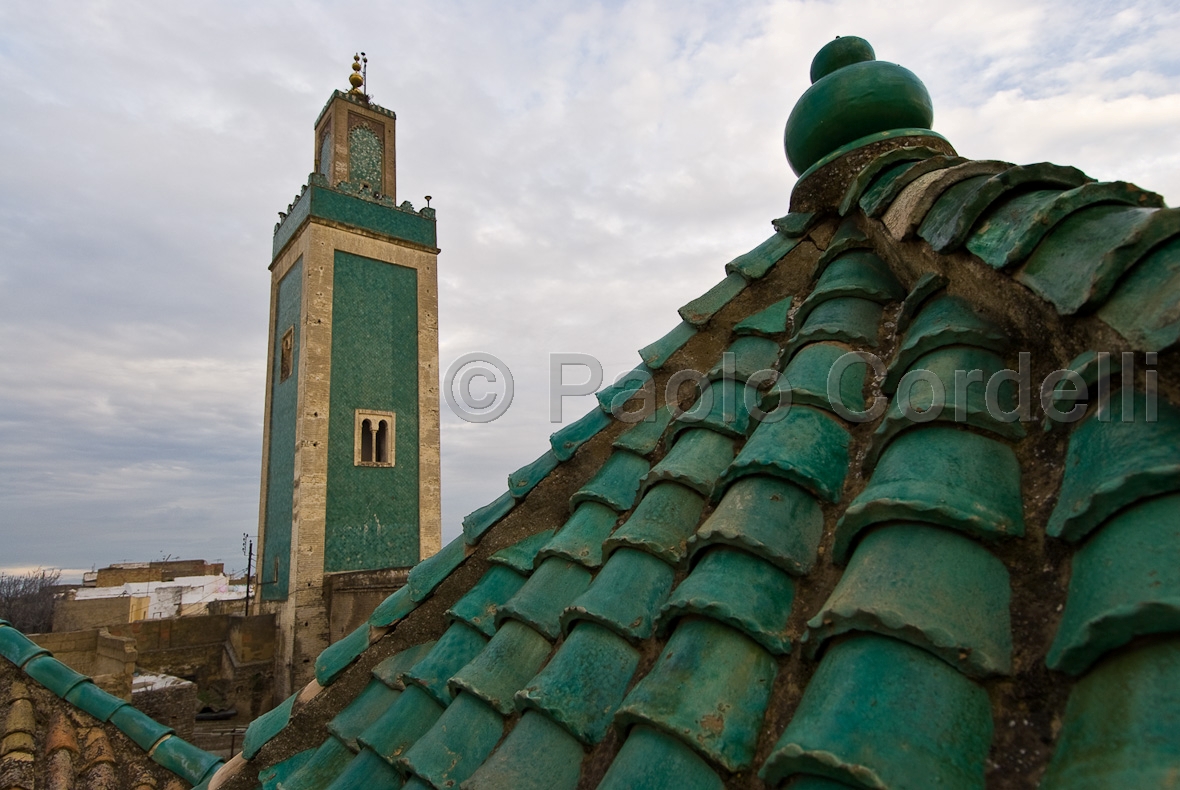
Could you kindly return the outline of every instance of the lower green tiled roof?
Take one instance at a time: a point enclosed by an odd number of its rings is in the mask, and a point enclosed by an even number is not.
[[[221,759],[179,738],[172,729],[154,720],[127,702],[99,688],[93,681],[63,663],[7,622],[0,620],[0,654],[16,671],[21,681],[0,684],[0,722],[5,727],[0,733],[0,783],[6,788],[32,788],[34,784],[23,784],[22,776],[30,775],[36,758],[33,747],[33,706],[28,706],[29,725],[22,725],[19,708],[27,702],[27,693],[17,689],[19,682],[34,683],[61,699],[65,706],[76,711],[75,720],[83,726],[98,725],[97,730],[109,728],[126,736],[142,755],[191,785],[199,785],[213,775],[222,763]],[[74,736],[51,733],[43,755],[48,759],[53,751]],[[79,747],[75,742],[70,746],[79,762],[79,773],[95,773],[81,766],[83,756],[91,763],[104,758],[89,754],[78,755]],[[117,773],[98,771],[92,781],[109,781],[98,776],[114,777]],[[57,787],[61,779],[54,779],[49,783]],[[42,766],[39,771],[55,772]],[[26,741],[30,748],[20,745]]]

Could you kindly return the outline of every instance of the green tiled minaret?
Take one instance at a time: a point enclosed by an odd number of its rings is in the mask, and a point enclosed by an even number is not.
[[[364,91],[358,55],[347,92],[334,91],[315,123],[314,170],[274,231],[266,404],[259,522],[258,609],[276,613],[279,627],[277,684],[296,688],[310,679],[314,657],[339,635],[348,632],[389,589],[370,602],[363,590],[402,578],[390,569],[407,569],[436,552],[440,546],[436,233],[434,210],[396,203],[395,113],[372,102]]]

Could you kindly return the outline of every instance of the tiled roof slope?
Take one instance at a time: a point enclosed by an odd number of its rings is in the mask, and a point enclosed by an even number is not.
[[[873,127],[797,164],[804,171],[773,237],[727,265],[723,281],[683,308],[676,328],[644,349],[633,377],[600,393],[601,408],[555,434],[546,453],[509,477],[507,493],[465,519],[463,535],[418,567],[362,628],[326,650],[316,663],[316,681],[250,726],[242,754],[216,773],[209,788],[607,788],[1032,788],[1172,788],[1180,775],[1180,394],[1175,345],[1180,329],[1180,228],[1159,197],[1125,184],[1097,184],[1069,167],[964,161],[916,118],[903,128]],[[991,373],[1022,366],[1035,385],[1058,367],[1109,393],[1074,422],[1048,422],[1001,377],[992,396],[1009,416],[984,407]],[[650,400],[642,381],[655,382],[652,419],[632,424],[617,407]],[[881,365],[854,364],[829,387],[830,370],[849,350],[872,352]],[[947,408],[933,412],[927,387],[902,387],[912,370],[946,390]],[[704,374],[664,403],[666,384],[689,369]],[[1050,388],[1030,398],[1069,411],[1069,391]],[[872,61],[859,55],[842,65],[873,78]],[[820,84],[842,70],[817,56]],[[958,371],[978,371],[985,379],[956,385]],[[884,407],[868,422],[854,418],[872,404]],[[783,370],[790,386],[759,371]]]
[[[0,662],[0,790],[34,790],[39,787],[54,790],[112,790],[125,787],[134,790],[183,790],[211,776],[222,761],[186,742],[121,699],[109,695],[89,680],[65,666],[14,628],[0,620],[0,654],[9,660]]]

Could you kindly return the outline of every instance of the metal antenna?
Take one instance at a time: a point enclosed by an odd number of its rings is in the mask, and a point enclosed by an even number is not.
[[[362,75],[362,89],[366,96],[368,96],[367,85],[367,58],[366,53],[362,51],[361,53],[363,66]]]

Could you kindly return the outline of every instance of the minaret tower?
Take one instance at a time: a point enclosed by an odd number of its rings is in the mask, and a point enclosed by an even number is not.
[[[374,605],[403,581],[408,568],[439,550],[441,535],[440,503],[436,237],[435,210],[396,203],[395,113],[369,101],[357,55],[348,92],[334,91],[315,123],[314,172],[274,229],[268,358],[260,505],[257,610],[278,615],[276,691],[288,692],[312,678],[314,659],[329,643],[362,622]]]

